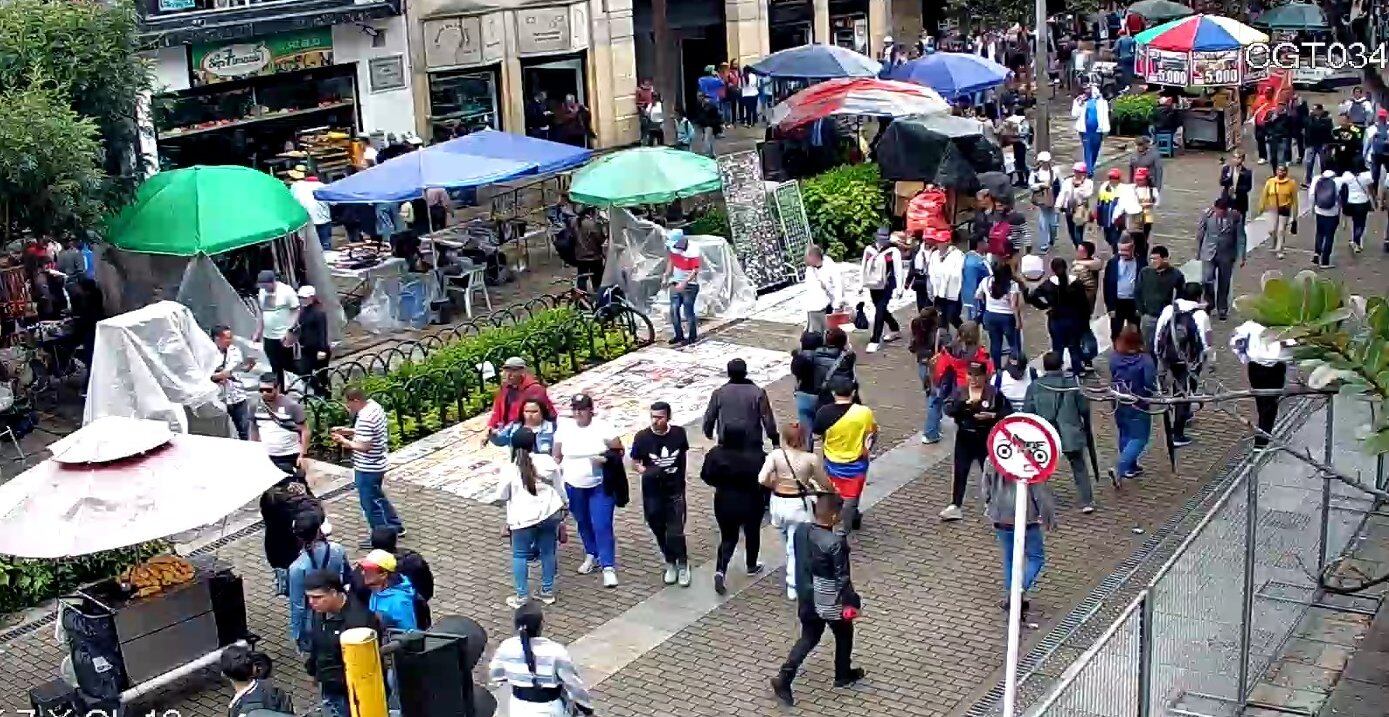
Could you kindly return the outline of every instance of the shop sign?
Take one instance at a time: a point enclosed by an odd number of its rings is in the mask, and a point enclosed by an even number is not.
[[[192,85],[205,85],[245,78],[328,66],[332,64],[333,49],[331,29],[326,27],[297,32],[277,34],[251,40],[243,43],[195,45],[191,51]]]
[[[369,83],[370,91],[374,93],[396,90],[406,87],[406,82],[403,55],[396,55],[371,59],[368,64],[369,72]]]
[[[160,11],[167,11],[186,10],[195,8],[195,0],[159,0],[158,5]]]
[[[1215,52],[1191,52],[1192,62],[1191,85],[1214,86],[1234,86],[1240,84],[1240,51],[1217,51]]]
[[[515,11],[517,31],[517,49],[519,55],[552,54],[572,51],[572,41],[569,9],[565,7],[545,7],[547,8],[524,9]]]
[[[1147,50],[1146,58],[1147,62],[1144,74],[1144,79],[1149,82],[1159,84],[1184,87],[1189,85],[1189,59],[1187,53],[1151,49]]]

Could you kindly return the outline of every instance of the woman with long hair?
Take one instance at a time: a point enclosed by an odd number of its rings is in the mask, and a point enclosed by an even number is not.
[[[741,531],[744,537],[747,575],[757,575],[764,568],[758,560],[761,520],[767,506],[766,491],[759,483],[760,470],[766,458],[755,436],[749,436],[742,427],[731,426],[726,428],[720,443],[708,452],[701,468],[701,480],[715,489],[713,508],[720,535],[714,584],[715,590],[720,596],[726,592],[726,573]]]
[[[555,603],[556,551],[559,531],[565,508],[565,491],[558,466],[550,456],[536,451],[536,435],[530,428],[522,426],[511,435],[512,461],[502,469],[503,475],[491,502],[506,505],[506,519],[512,542],[512,563],[515,594],[507,598],[506,603],[515,609],[529,601],[528,562],[532,556],[538,556],[542,573],[541,590],[537,598],[545,604]]]
[[[807,428],[797,420],[780,427],[781,446],[768,455],[760,470],[758,481],[763,487],[770,490],[769,509],[772,524],[782,535],[786,553],[786,592],[788,599],[796,599],[796,580],[794,535],[797,525],[812,521],[816,495],[835,492],[834,486],[825,473],[819,456],[800,447],[807,444]]]
[[[1151,434],[1152,417],[1148,412],[1148,403],[1140,399],[1152,396],[1156,388],[1157,370],[1153,357],[1144,350],[1142,335],[1135,327],[1128,325],[1123,328],[1116,340],[1110,361],[1111,386],[1115,391],[1139,397],[1132,405],[1122,402],[1116,407],[1115,418],[1119,455],[1115,466],[1107,471],[1112,484],[1118,489],[1122,481],[1135,477],[1142,472],[1137,463],[1148,444]]]
[[[1001,364],[1006,342],[1010,352],[1021,354],[1022,349],[1020,343],[1023,300],[1021,286],[1015,278],[1011,265],[1001,262],[990,279],[980,284],[978,296],[983,306],[982,324],[988,333],[990,357],[996,367]]]
[[[1050,263],[1052,275],[1030,293],[1028,299],[1030,303],[1047,312],[1051,350],[1060,353],[1069,352],[1072,372],[1078,375],[1091,369],[1086,362],[1082,349],[1082,342],[1089,320],[1089,305],[1083,285],[1070,279],[1068,263],[1063,259],[1057,256]]]
[[[521,426],[530,430],[534,435],[534,446],[530,452],[549,454],[552,450],[556,426],[555,417],[545,403],[537,399],[531,398],[524,401],[522,405],[521,419]]]
[[[516,633],[499,644],[489,666],[489,679],[493,684],[509,686],[511,695],[506,712],[513,717],[569,717],[571,707],[581,715],[593,715],[592,700],[567,649],[559,643],[542,637],[543,613],[539,605],[527,603],[517,609],[514,618]]]
[[[815,352],[824,345],[824,335],[817,331],[804,331],[800,337],[800,349],[792,352],[791,373],[796,380],[794,395],[798,418],[804,426],[811,423],[819,406],[819,384],[816,377]],[[803,447],[807,450],[813,450],[813,444],[808,442]],[[807,436],[806,441],[812,440]]]

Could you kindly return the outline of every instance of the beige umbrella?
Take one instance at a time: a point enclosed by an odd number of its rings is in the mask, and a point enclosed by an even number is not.
[[[260,443],[173,433],[162,445],[144,447],[158,431],[152,426],[132,430],[134,419],[94,422],[67,438],[60,454],[70,461],[84,451],[90,456],[127,455],[119,459],[102,462],[67,463],[49,459],[0,486],[0,554],[31,558],[57,558],[81,555],[138,544],[214,523],[247,504],[286,476],[271,463]],[[140,440],[123,448],[114,430]]]

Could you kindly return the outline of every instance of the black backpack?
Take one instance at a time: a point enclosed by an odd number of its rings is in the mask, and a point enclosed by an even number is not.
[[[1334,179],[1324,177],[1318,179],[1314,191],[1314,203],[1317,208],[1325,210],[1334,210],[1339,206],[1341,199],[1337,183]]]
[[[1157,356],[1163,366],[1188,368],[1197,366],[1200,361],[1202,340],[1194,316],[1194,310],[1180,311],[1174,309],[1174,314],[1157,340]]]

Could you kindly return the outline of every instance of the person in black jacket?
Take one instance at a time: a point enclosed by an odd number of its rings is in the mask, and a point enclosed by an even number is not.
[[[813,522],[799,524],[795,532],[796,589],[801,633],[776,677],[770,681],[775,696],[788,706],[793,705],[792,683],[802,663],[819,642],[828,626],[835,639],[835,687],[846,687],[863,678],[867,671],[852,666],[853,622],[863,604],[853,585],[850,564],[850,549],[846,536],[834,532],[842,511],[842,499],[835,493],[817,495]]]
[[[1052,258],[1050,266],[1053,275],[1030,292],[1027,298],[1028,302],[1047,312],[1051,350],[1060,353],[1065,350],[1070,353],[1071,369],[1076,375],[1094,370],[1090,364],[1091,357],[1085,356],[1081,345],[1088,326],[1091,307],[1083,285],[1070,279],[1067,262],[1060,257]]]
[[[307,513],[317,514],[321,525],[323,518],[323,511],[320,503],[309,488],[302,474],[297,473],[286,477],[262,494],[259,504],[264,526],[264,550],[267,561],[274,572],[276,595],[288,595],[288,569],[298,556],[303,547],[294,530],[294,523],[297,516]]]
[[[702,424],[702,429],[706,438],[713,439],[717,428],[719,444],[724,444],[726,436],[735,431],[740,435],[747,435],[760,448],[759,426],[775,448],[779,443],[774,416],[766,392],[747,378],[747,365],[743,359],[735,358],[727,363],[728,382],[714,391],[708,402]]]
[[[847,334],[840,327],[832,327],[825,332],[825,345],[813,351],[814,378],[817,394],[816,410],[835,402],[830,389],[831,381],[837,377],[846,380],[854,387],[856,403],[858,395],[858,384],[855,373],[856,354],[849,345]],[[808,426],[813,423],[813,419],[804,425]]]
[[[724,433],[721,443],[707,454],[701,467],[701,480],[715,489],[713,508],[720,535],[714,584],[715,591],[722,596],[726,591],[726,573],[741,530],[744,537],[747,575],[758,575],[764,567],[759,561],[761,519],[767,507],[768,493],[757,480],[765,458],[760,439],[755,433],[749,434],[738,428],[731,428]]]
[[[967,367],[967,385],[955,388],[945,405],[945,413],[954,419],[957,428],[954,450],[953,480],[951,504],[939,513],[942,521],[956,521],[964,518],[961,508],[971,467],[977,462],[984,471],[987,454],[987,436],[999,419],[1011,412],[1010,404],[988,381],[988,368],[983,362],[973,361]]]
[[[312,393],[325,398],[329,396],[329,390],[326,370],[331,360],[331,347],[328,335],[326,314],[321,303],[317,298],[317,293],[314,286],[306,284],[297,289],[300,300],[300,309],[298,321],[298,338],[300,353],[298,371],[306,380],[306,393]]]
[[[1288,145],[1289,151],[1287,164],[1293,164],[1291,149],[1295,143],[1297,149],[1297,163],[1301,164],[1305,161],[1306,151],[1305,130],[1309,116],[1309,109],[1307,101],[1294,92],[1286,106],[1287,113],[1285,122],[1288,138]]]
[[[324,717],[351,717],[348,700],[348,691],[340,641],[341,634],[348,629],[365,627],[381,632],[380,622],[367,605],[348,592],[337,573],[321,570],[308,574],[305,584],[305,595],[313,613],[309,637],[310,648],[305,664],[306,671],[320,687]]]
[[[1315,104],[1304,123],[1305,150],[1303,157],[1304,175],[1303,188],[1310,188],[1309,179],[1316,176],[1313,172],[1315,166],[1318,172],[1323,171],[1327,168],[1329,157],[1327,153],[1329,145],[1332,140],[1333,121],[1323,104]]]
[[[228,706],[228,717],[244,717],[256,711],[265,711],[287,715],[295,715],[292,697],[264,677],[270,663],[268,657],[263,654],[253,652],[250,648],[243,645],[234,644],[227,647],[220,656],[220,666],[222,674],[231,684],[234,690],[234,696]]]
[[[1245,154],[1243,150],[1237,148],[1231,155],[1229,162],[1222,167],[1219,182],[1222,194],[1230,200],[1230,207],[1239,211],[1243,215],[1247,215],[1249,200],[1249,195],[1252,189],[1252,172],[1244,166]]]
[[[819,405],[819,384],[816,380],[815,357],[816,350],[824,345],[824,335],[817,331],[805,331],[801,337],[799,350],[793,351],[790,370],[796,381],[794,396],[799,422],[804,426],[811,425]],[[806,432],[806,445],[801,448],[808,451],[813,450],[813,436]]]
[[[1137,278],[1145,266],[1137,254],[1135,243],[1131,237],[1126,237],[1119,242],[1116,254],[1106,262],[1102,279],[1103,300],[1110,324],[1111,342],[1118,338],[1119,333],[1126,324],[1139,328],[1139,317],[1136,300]]]

